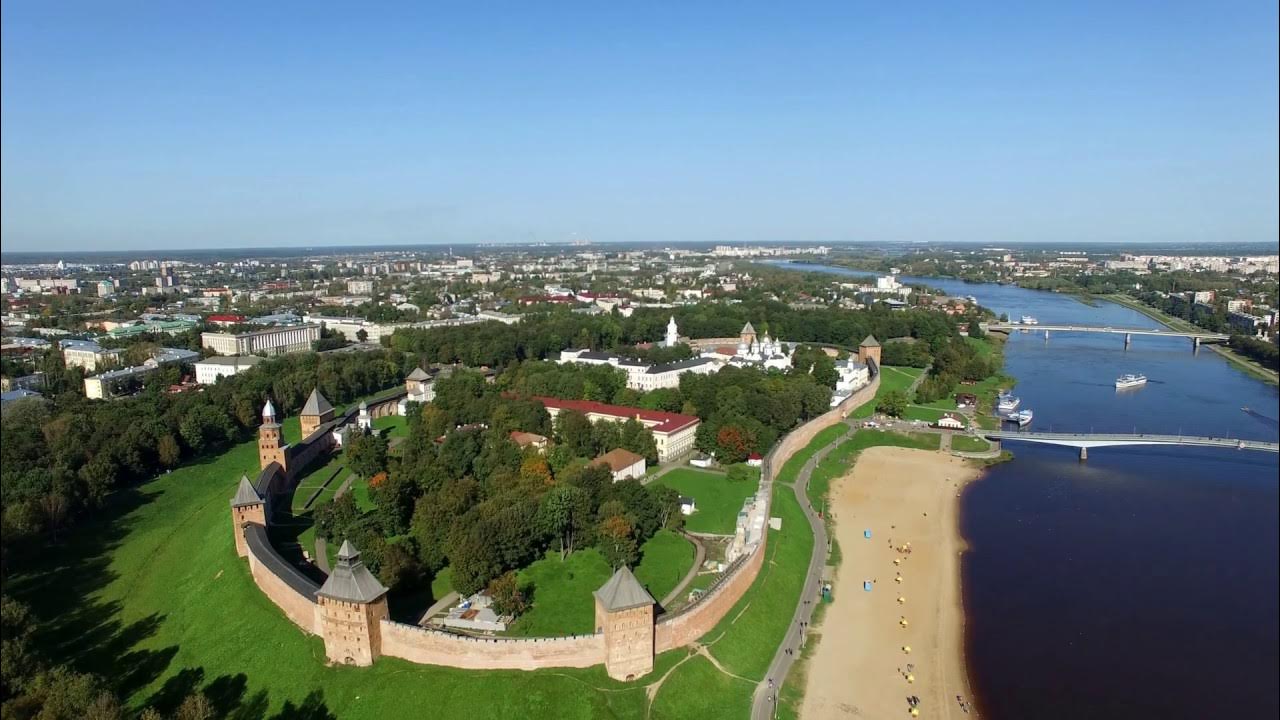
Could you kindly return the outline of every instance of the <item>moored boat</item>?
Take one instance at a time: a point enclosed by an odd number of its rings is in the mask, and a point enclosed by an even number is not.
[[[1126,389],[1141,386],[1147,384],[1147,379],[1145,375],[1137,374],[1126,374],[1116,379],[1115,384],[1115,389]]]

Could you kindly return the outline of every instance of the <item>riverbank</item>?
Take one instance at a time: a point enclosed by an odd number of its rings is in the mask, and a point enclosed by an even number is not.
[[[1122,294],[1112,294],[1099,297],[1136,311],[1174,330],[1191,331],[1203,331],[1203,329],[1185,320],[1171,316],[1136,299]],[[1265,367],[1252,360],[1241,355],[1225,345],[1209,344],[1205,346],[1224,357],[1229,363],[1256,378],[1273,385],[1280,385],[1280,374]]]
[[[843,554],[835,575],[833,598],[815,632],[817,645],[807,663],[806,687],[800,717],[817,719],[841,715],[884,717],[909,712],[908,696],[919,697],[921,714],[936,718],[976,717],[974,710],[964,714],[955,696],[972,699],[964,663],[964,614],[960,583],[960,553],[965,549],[959,530],[959,494],[964,485],[978,477],[981,471],[962,459],[935,452],[891,447],[873,447],[862,452],[851,471],[832,486],[830,508],[835,524],[834,536]],[[863,590],[863,582],[872,582],[872,591]]]

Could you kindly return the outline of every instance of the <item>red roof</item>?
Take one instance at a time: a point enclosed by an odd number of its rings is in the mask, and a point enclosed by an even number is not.
[[[695,425],[700,422],[698,417],[681,414],[608,404],[584,400],[566,400],[536,395],[533,399],[540,401],[549,409],[572,410],[587,414],[591,413],[615,417],[620,421],[632,418],[639,419],[656,432],[671,433]]]
[[[758,453],[751,453],[748,458],[750,460],[762,460],[762,455]]]
[[[233,314],[215,314],[210,316],[206,319],[210,322],[220,322],[237,323],[245,321],[245,316]]]

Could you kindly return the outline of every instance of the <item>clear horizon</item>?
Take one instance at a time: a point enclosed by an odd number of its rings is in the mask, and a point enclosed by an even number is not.
[[[697,7],[509,6],[485,16],[464,8],[425,9],[412,5],[347,10],[300,4],[190,6],[6,2],[0,10],[0,236],[5,253],[358,246],[570,243],[836,244],[890,242],[1187,244],[1276,242],[1280,231],[1277,8],[1275,3],[1102,3],[908,8],[836,5],[798,10],[736,5],[732,13]]]

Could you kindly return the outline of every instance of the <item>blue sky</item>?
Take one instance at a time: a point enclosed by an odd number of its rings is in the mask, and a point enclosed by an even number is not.
[[[830,5],[719,3],[222,3],[40,2],[5,0],[1,15],[0,237],[6,250],[86,250],[384,243],[567,241],[1071,241],[1276,241],[1278,233],[1277,6],[1276,2],[837,3]]]

